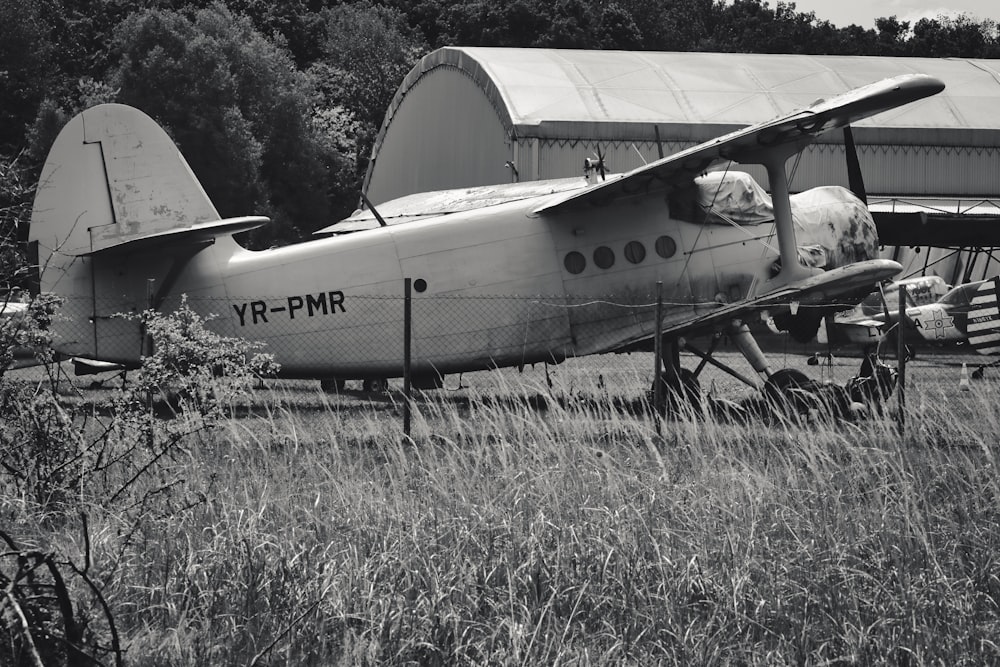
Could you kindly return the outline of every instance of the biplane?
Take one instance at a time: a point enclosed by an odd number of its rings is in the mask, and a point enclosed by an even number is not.
[[[139,321],[119,314],[176,308],[183,296],[219,333],[264,342],[287,377],[319,379],[336,388],[348,379],[362,379],[371,387],[404,373],[404,280],[413,285],[412,374],[430,384],[447,373],[516,366],[630,349],[662,332],[668,378],[693,375],[679,368],[679,349],[695,349],[696,338],[727,336],[746,357],[758,378],[731,371],[756,386],[795,384],[797,373],[772,369],[746,324],[756,318],[773,318],[782,329],[813,334],[826,313],[862,299],[880,281],[898,273],[900,264],[878,257],[877,231],[864,201],[845,187],[821,187],[791,196],[785,163],[820,135],[944,90],[942,81],[925,75],[907,75],[874,83],[764,123],[741,129],[624,173],[596,179],[514,184],[414,195],[366,211],[378,224],[349,233],[332,232],[310,241],[259,251],[243,248],[233,236],[268,222],[263,216],[222,218],[166,132],[140,110],[117,104],[94,106],[72,119],[59,134],[43,168],[32,213],[29,239],[39,267],[38,290],[59,294],[65,301],[52,323],[53,345],[62,354],[134,367],[149,350]],[[770,196],[734,167],[756,163],[766,168]],[[731,205],[719,206],[721,192],[736,193]],[[658,292],[664,303],[657,323],[653,303]]]

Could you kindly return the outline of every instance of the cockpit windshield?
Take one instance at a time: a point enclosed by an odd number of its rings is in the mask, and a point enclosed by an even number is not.
[[[957,286],[942,297],[939,302],[946,305],[962,305],[970,303],[978,288],[984,281],[978,281],[971,283]]]

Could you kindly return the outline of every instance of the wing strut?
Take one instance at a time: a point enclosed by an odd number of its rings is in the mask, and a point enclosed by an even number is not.
[[[809,269],[798,262],[798,253],[790,202],[789,188],[785,165],[789,157],[798,150],[773,150],[763,155],[763,162],[768,174],[775,218],[775,226],[778,242],[781,267],[779,274],[767,282],[767,286],[771,288],[807,278],[822,271],[818,269]]]

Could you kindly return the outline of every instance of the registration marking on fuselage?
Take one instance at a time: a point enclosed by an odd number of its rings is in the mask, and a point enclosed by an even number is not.
[[[293,320],[297,317],[310,317],[335,314],[337,311],[346,312],[344,304],[345,296],[341,290],[329,290],[331,291],[302,295],[295,295],[289,296],[284,300],[270,305],[264,300],[255,300],[232,304],[240,322],[240,327],[250,324],[269,324],[268,316],[286,316],[289,320]]]

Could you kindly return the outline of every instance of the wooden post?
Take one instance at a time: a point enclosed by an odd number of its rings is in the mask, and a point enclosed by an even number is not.
[[[412,278],[404,278],[404,325],[403,329],[404,341],[403,382],[404,399],[403,412],[403,425],[404,435],[409,439],[411,431],[411,344],[412,296]]]
[[[897,384],[898,414],[897,419],[901,442],[905,431],[905,406],[906,352],[905,337],[908,319],[906,313],[905,286],[900,284],[898,294],[897,350],[898,376]]]
[[[662,421],[661,406],[665,400],[662,383],[662,361],[663,357],[662,342],[662,281],[656,281],[656,299],[654,337],[654,367],[653,396],[655,420],[656,435],[662,435]]]

